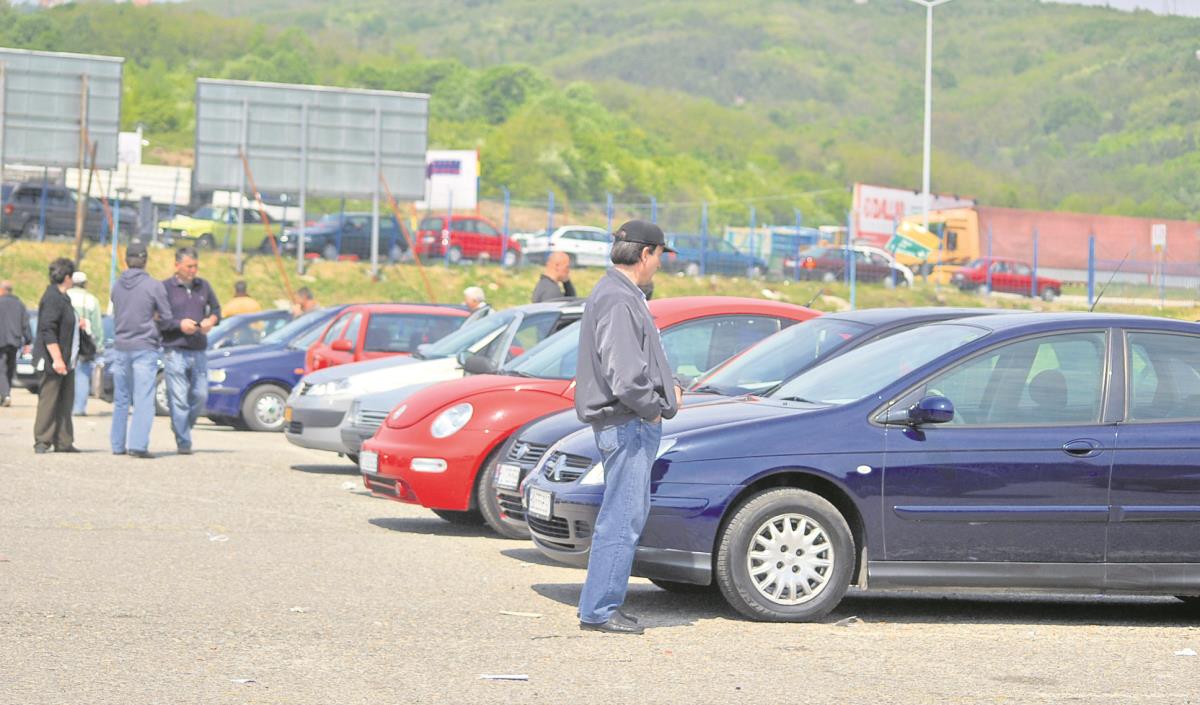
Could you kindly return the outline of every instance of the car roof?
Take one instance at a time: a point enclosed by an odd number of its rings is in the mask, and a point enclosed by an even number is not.
[[[1196,333],[1200,331],[1200,325],[1194,322],[1151,316],[1127,314],[1083,312],[1016,312],[956,319],[954,323],[967,323],[979,326],[995,332],[1031,327],[1036,329],[1040,326],[1048,330],[1059,328],[1086,328],[1111,327],[1154,328]]]
[[[874,326],[892,323],[913,322],[924,320],[940,320],[950,318],[991,315],[1005,313],[1004,310],[980,308],[956,307],[894,307],[890,308],[872,308],[826,314],[826,318],[858,322]]]
[[[560,311],[566,314],[574,314],[581,315],[584,307],[585,299],[581,298],[563,298],[544,302],[527,304],[516,306],[511,308],[525,312],[527,314],[544,312],[549,311]]]
[[[361,304],[351,304],[346,307],[373,313],[402,313],[451,316],[456,317],[465,317],[469,315],[465,308],[459,305],[414,303],[365,303]]]
[[[757,298],[726,296],[690,296],[653,299],[647,303],[651,313],[661,325],[669,325],[675,322],[710,315],[734,314],[750,312],[759,315],[769,315],[798,320],[805,320],[819,316],[820,312],[799,305]]]

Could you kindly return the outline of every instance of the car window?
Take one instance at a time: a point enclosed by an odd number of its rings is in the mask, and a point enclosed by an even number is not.
[[[663,347],[674,374],[695,378],[740,351],[780,330],[780,320],[764,316],[713,316],[672,326],[661,333]]]
[[[263,320],[255,320],[239,326],[229,335],[229,341],[228,345],[251,345],[260,342],[267,331],[267,321]]]
[[[419,229],[424,230],[431,230],[440,231],[443,227],[443,219],[438,217],[427,217],[420,222]]]
[[[198,209],[194,211],[191,217],[200,220],[214,220],[214,208],[206,206]]]
[[[1200,419],[1200,337],[1176,334],[1130,332],[1127,337],[1129,366],[1128,381],[1129,387],[1127,417],[1130,421]]]
[[[254,209],[243,209],[244,216],[244,223],[251,224],[261,224],[263,221],[260,213]]]
[[[575,377],[578,357],[578,345],[580,330],[579,324],[574,324],[549,337],[526,353],[514,359],[503,368],[506,372],[548,379],[571,379]]]
[[[436,341],[457,329],[465,321],[465,317],[390,313],[375,313],[369,318],[363,351],[370,352],[403,353],[416,351],[418,346]]]
[[[339,335],[345,330],[346,326],[350,319],[351,313],[344,313],[330,325],[321,341],[324,344],[328,345],[334,340],[343,336]]]
[[[516,354],[520,354],[534,347],[548,336],[558,319],[557,313],[545,313],[526,317],[521,323],[513,339],[510,350],[505,359],[510,359]]]
[[[1030,266],[1022,263],[1012,265],[1012,270],[1015,274],[1023,276],[1027,276],[1031,275],[1032,271]]]
[[[1097,423],[1100,419],[1105,362],[1106,336],[1101,331],[1055,335],[1023,340],[1001,346],[969,360],[931,379],[926,386],[924,394],[946,396],[955,406],[955,425],[1017,425],[1032,426],[1074,423],[1078,424]]]
[[[993,273],[1005,273],[1009,271],[1008,263],[1002,262],[995,262],[991,264],[991,269]]]
[[[481,234],[494,237],[497,237],[501,234],[489,224],[483,221],[474,221],[475,225],[476,231]]]
[[[570,231],[564,231],[560,237],[565,240],[581,240],[585,239],[580,231],[568,230]]]

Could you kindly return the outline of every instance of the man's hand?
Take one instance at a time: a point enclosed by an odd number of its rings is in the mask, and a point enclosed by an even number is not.
[[[207,334],[212,330],[216,323],[216,316],[209,316],[203,320],[200,324],[200,329],[202,333]]]
[[[652,424],[660,424],[662,420],[662,416],[660,415],[655,417],[652,421],[649,422]]]
[[[683,389],[679,385],[675,385],[674,389],[675,391],[677,406],[682,406],[683,396]]]
[[[60,359],[53,360],[52,367],[53,371],[57,374],[61,376],[66,375],[67,371],[67,367],[64,360]]]
[[[193,335],[198,329],[198,325],[194,320],[185,318],[180,321],[180,330],[186,335]]]

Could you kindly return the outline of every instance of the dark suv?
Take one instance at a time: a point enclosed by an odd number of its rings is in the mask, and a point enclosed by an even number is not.
[[[362,260],[369,260],[372,224],[372,213],[349,212],[328,214],[305,228],[305,252],[310,256],[336,260],[339,256],[352,255]],[[399,261],[408,250],[408,242],[411,236],[403,225],[398,223],[394,216],[381,214],[379,222],[379,237],[377,250],[380,257]],[[285,253],[294,254],[298,246],[299,228],[290,227],[285,229],[280,239],[281,250]],[[264,241],[262,248],[264,252],[270,252],[270,242]]]
[[[77,197],[75,190],[60,185],[37,182],[26,182],[17,185],[10,193],[3,207],[3,225],[5,233],[27,239],[39,239],[41,234],[43,188],[45,193],[45,233],[49,235],[74,235]],[[104,208],[96,198],[88,198],[84,228],[85,237],[98,241],[105,226]],[[136,210],[128,209],[122,213],[122,231],[129,233],[138,231]]]

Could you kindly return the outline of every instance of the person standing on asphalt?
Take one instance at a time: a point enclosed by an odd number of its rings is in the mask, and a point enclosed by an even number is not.
[[[576,291],[570,280],[570,258],[565,252],[550,252],[544,270],[535,287],[532,297],[532,303],[538,303],[563,298],[572,298],[576,297]]]
[[[245,281],[239,280],[234,285],[235,293],[234,297],[227,302],[223,309],[223,316],[228,317],[249,313],[254,313],[262,310],[261,305],[253,298],[247,295],[247,285]]]
[[[676,416],[683,392],[675,380],[642,290],[651,283],[666,249],[663,231],[656,225],[642,221],[628,221],[615,233],[610,258],[615,266],[607,271],[589,296],[580,326],[575,403],[578,418],[592,427],[604,467],[604,495],[593,533],[586,580],[580,597],[579,616],[581,629],[615,633],[642,634],[636,618],[621,612],[636,549],[650,510],[650,474],[660,446],[662,419]]]
[[[487,304],[484,290],[480,287],[476,286],[471,286],[463,290],[464,304],[470,313],[470,315],[463,325],[469,324],[486,317],[492,313],[492,308]]]
[[[179,324],[171,320],[171,311],[163,285],[145,271],[148,255],[145,245],[134,241],[128,247],[125,255],[126,269],[111,290],[114,320],[114,353],[110,356],[114,383],[114,395],[110,443],[113,454],[150,459],[149,437],[155,414],[155,392],[160,358],[161,338],[160,328]],[[131,404],[133,408],[132,421],[128,421]]]
[[[11,392],[15,371],[17,357],[22,349],[32,344],[33,338],[30,328],[28,314],[23,303],[13,292],[12,281],[0,281],[0,406],[11,406]]]
[[[197,276],[198,268],[198,253],[193,247],[184,247],[177,250],[175,257],[175,274],[163,281],[170,307],[172,320],[178,323],[163,328],[164,371],[172,425],[178,452],[185,455],[192,453],[191,430],[205,406],[208,391],[207,370],[207,334],[221,320],[221,309],[218,299],[207,281]]]
[[[35,453],[60,452],[79,452],[73,443],[73,424],[71,416],[74,393],[74,369],[78,356],[80,338],[78,331],[80,327],[67,292],[73,285],[74,262],[66,258],[58,258],[51,262],[49,268],[50,283],[39,304],[38,317],[38,331],[34,346],[34,364],[42,373],[39,383],[38,400],[34,429]]]
[[[75,271],[72,276],[73,286],[67,292],[77,318],[81,323],[81,327],[90,337],[94,345],[94,351],[86,355],[81,353],[75,369],[75,391],[73,407],[73,416],[86,416],[86,408],[91,389],[91,380],[96,360],[103,352],[104,337],[103,324],[100,304],[97,298],[86,290],[88,279],[84,271]]]

